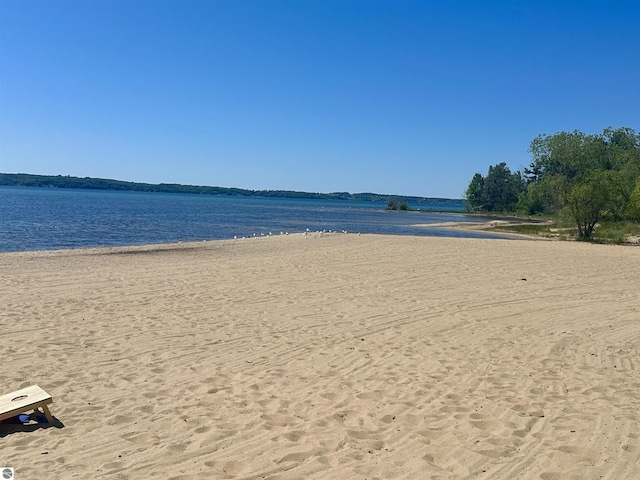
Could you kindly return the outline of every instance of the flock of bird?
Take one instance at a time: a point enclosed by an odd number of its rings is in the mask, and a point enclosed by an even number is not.
[[[326,233],[331,234],[339,233],[348,234],[347,230],[344,229],[339,232],[337,231],[324,229],[313,232],[308,228],[302,233],[305,238],[310,234],[314,233],[318,235],[322,235]],[[270,237],[273,236],[273,232],[268,232],[267,234],[263,233],[258,234],[254,233],[250,236],[242,236],[240,237],[236,235],[234,236],[234,240],[250,238]],[[281,231],[279,235],[289,235],[289,231]],[[361,235],[358,232],[357,235]]]

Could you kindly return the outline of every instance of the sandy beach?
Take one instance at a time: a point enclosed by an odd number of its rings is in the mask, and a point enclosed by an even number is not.
[[[265,238],[138,247],[0,254],[1,395],[36,383],[54,397],[51,409],[57,425],[0,425],[0,466],[14,467],[17,479],[477,479],[566,480],[640,478],[640,248],[569,242],[329,234],[295,235]]]

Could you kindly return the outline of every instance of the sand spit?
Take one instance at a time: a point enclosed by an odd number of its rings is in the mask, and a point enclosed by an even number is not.
[[[502,220],[494,220],[486,222],[445,222],[425,224],[418,224],[413,226],[423,228],[447,230],[448,229],[467,232],[481,233],[485,233],[493,237],[497,236],[505,238],[517,239],[540,240],[547,241],[552,240],[556,240],[557,238],[539,235],[530,235],[500,230],[494,230],[495,227],[512,225],[513,222]],[[515,224],[522,225],[527,223],[519,221]],[[539,222],[534,223],[539,225]]]
[[[281,237],[129,248],[0,254],[0,383],[3,394],[36,383],[53,395],[52,413],[64,426],[59,428],[0,426],[0,465],[16,468],[16,478],[117,479],[585,479],[637,479],[640,460],[640,297],[638,290],[640,249],[571,242],[545,242],[336,234]]]

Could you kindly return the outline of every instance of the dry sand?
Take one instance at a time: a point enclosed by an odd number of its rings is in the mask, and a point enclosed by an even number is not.
[[[1,336],[0,395],[36,383],[53,395],[52,413],[61,424],[53,428],[0,426],[0,465],[16,468],[16,479],[541,479],[640,479],[640,248],[576,243],[334,234],[280,237],[133,248],[0,254]]]

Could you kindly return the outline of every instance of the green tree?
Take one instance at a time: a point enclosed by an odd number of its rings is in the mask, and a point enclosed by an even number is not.
[[[578,238],[590,239],[598,221],[640,221],[640,134],[629,128],[623,127],[618,129],[606,128],[601,134],[587,135],[579,131],[561,132],[551,135],[540,135],[532,140],[529,150],[532,156],[531,164],[524,170],[524,174],[510,172],[504,162],[490,167],[486,178],[476,172],[465,193],[468,210],[503,211],[513,210],[517,198],[517,209],[532,214],[538,213],[568,217],[577,226]]]
[[[571,182],[575,178],[597,167],[605,151],[605,145],[600,137],[596,135],[588,136],[577,130],[573,132],[561,132],[551,135],[540,135],[531,142],[529,150],[533,158],[529,168],[525,168],[525,175],[529,182],[537,182],[542,180],[545,176],[562,175]]]
[[[520,195],[520,208],[530,214],[536,213],[555,214],[564,208],[573,188],[583,183],[594,172],[610,172],[607,183],[609,200],[607,208],[601,214],[608,219],[619,220],[625,218],[630,197],[635,185],[635,181],[640,175],[640,135],[630,128],[607,129],[598,135],[586,135],[580,131],[568,132],[561,132],[551,135],[540,135],[531,142],[529,151],[532,155],[532,162],[525,172],[527,183],[527,193]],[[571,196],[575,201],[578,189]]]
[[[640,222],[640,177],[637,177],[635,187],[631,193],[629,202],[627,206],[626,214],[631,220]]]
[[[484,202],[483,194],[484,190],[484,177],[480,173],[476,173],[472,179],[468,187],[465,192],[465,198],[468,210],[471,211],[482,209]]]
[[[392,197],[388,199],[387,205],[385,209],[388,210],[397,210],[398,208],[398,201],[397,199]]]
[[[524,181],[520,172],[512,173],[506,163],[504,162],[489,166],[489,171],[482,181],[482,209],[491,212],[504,212],[513,211],[518,201],[518,196],[524,189]]]
[[[583,239],[590,239],[597,223],[602,217],[604,212],[607,207],[611,197],[611,184],[613,181],[611,173],[604,171],[594,171],[587,175],[582,182],[575,184],[569,191],[566,196],[565,205],[565,213],[573,220],[577,227],[578,238]]]
[[[640,175],[640,134],[636,134],[634,130],[627,127],[618,128],[614,130],[610,127],[605,129],[600,137],[604,146],[603,164],[602,169],[622,171],[623,170],[635,170],[635,176]]]
[[[532,182],[528,184],[525,190],[519,197],[519,209],[530,215],[541,213],[553,215],[558,213],[564,207],[564,199],[568,190],[568,183],[566,179],[563,175],[548,175],[537,182]]]

